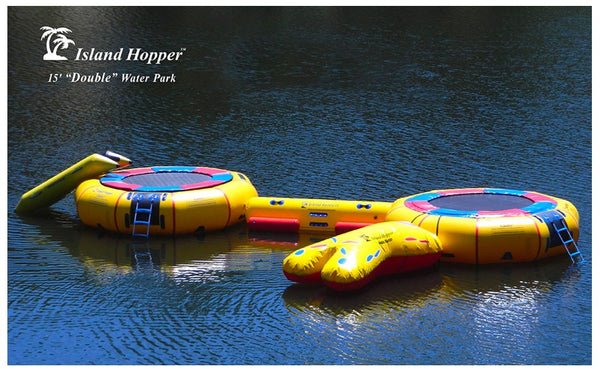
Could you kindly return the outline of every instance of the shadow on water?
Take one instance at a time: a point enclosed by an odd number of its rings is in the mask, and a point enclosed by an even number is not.
[[[553,359],[532,359],[530,352],[517,351],[509,356],[501,356],[498,348],[520,347],[530,336],[548,340],[548,333],[537,334],[546,306],[556,306],[554,295],[566,296],[577,293],[582,273],[565,256],[535,263],[477,267],[445,264],[433,269],[379,279],[352,293],[337,293],[322,287],[308,287],[288,282],[281,271],[281,262],[288,253],[327,235],[262,233],[249,232],[245,224],[206,234],[171,237],[152,237],[140,247],[129,236],[103,232],[83,225],[72,215],[52,210],[44,216],[11,218],[24,223],[26,246],[22,257],[55,260],[38,268],[51,276],[50,288],[42,294],[48,306],[35,314],[41,317],[56,314],[66,319],[62,295],[55,290],[64,287],[66,295],[82,293],[105,314],[119,317],[110,324],[124,324],[126,328],[120,328],[125,336],[138,334],[138,328],[152,322],[162,329],[148,335],[174,343],[181,338],[182,331],[192,335],[198,329],[206,331],[206,336],[186,340],[185,351],[192,353],[196,364],[202,355],[199,344],[206,342],[222,350],[231,339],[247,342],[260,357],[263,348],[247,341],[248,334],[264,338],[273,334],[294,337],[295,342],[268,350],[276,362],[314,364],[376,363],[380,364],[417,363],[446,364],[445,352],[457,356],[456,363],[512,363],[523,358],[531,362],[548,361]],[[328,351],[312,357],[289,359],[289,351],[296,347],[317,347],[328,347]],[[155,341],[148,347],[115,338],[129,350],[166,353]],[[32,312],[16,308],[31,294],[20,294],[11,305],[13,318],[22,320]],[[426,347],[443,345],[448,336],[455,336],[464,345],[441,351]],[[236,361],[215,351],[211,353],[207,362],[248,363],[253,361]],[[30,292],[42,283],[40,276],[15,286]],[[170,352],[159,363],[188,363]],[[422,334],[432,335],[418,347],[409,345]],[[555,322],[566,336],[571,333],[564,320]],[[399,333],[406,337],[402,346],[392,346]],[[100,323],[90,334],[105,334],[105,327]],[[471,351],[480,350],[490,350],[479,356],[469,356]],[[146,258],[135,253],[148,250]],[[26,262],[13,258],[11,264]],[[371,355],[374,346],[380,355]],[[220,335],[212,334],[213,329],[219,329]]]
[[[122,268],[138,269],[141,267],[166,270],[175,269],[179,266],[197,263],[221,263],[223,258],[234,258],[230,254],[240,255],[261,252],[279,252],[286,253],[321,239],[319,235],[303,234],[288,234],[261,232],[248,232],[246,225],[241,223],[223,230],[187,235],[165,236],[151,236],[147,239],[133,238],[129,235],[104,231],[81,224],[76,216],[60,211],[48,209],[31,215],[14,215],[10,221],[14,223],[20,222],[24,232],[20,234],[29,244],[41,246],[48,244],[57,244],[64,247],[68,254],[87,265],[110,265]]]
[[[532,263],[478,266],[443,264],[437,267],[406,274],[377,279],[360,290],[347,292],[337,292],[322,286],[316,286],[293,284],[286,289],[282,296],[288,308],[298,310],[315,309],[334,314],[351,311],[359,311],[372,305],[385,304],[391,306],[426,305],[428,299],[442,298],[447,300],[464,298],[471,299],[487,295],[501,294],[508,291],[516,297],[533,289],[538,292],[551,290],[555,284],[566,282],[576,284],[581,271],[566,258],[557,257]]]
[[[322,286],[313,286],[298,284],[290,285],[284,292],[282,296],[288,309],[294,309],[298,311],[317,309],[327,313],[336,314],[352,311],[358,311],[366,309],[370,306],[384,304],[393,305],[398,303],[403,304],[419,304],[424,302],[431,293],[442,287],[443,277],[438,270],[429,269],[404,275],[400,275],[377,279],[359,290],[347,292],[337,292]]]
[[[27,232],[23,236],[34,244],[58,243],[63,246],[70,255],[87,265],[112,265],[124,268],[138,269],[143,266],[156,269],[175,270],[178,266],[199,263],[216,265],[223,262],[223,257],[232,253],[239,254],[261,252],[279,252],[284,256],[297,249],[332,236],[327,234],[254,232],[248,230],[246,225],[242,223],[224,230],[204,234],[169,236],[155,236],[143,241],[134,239],[128,235],[106,232],[83,225],[74,215],[54,210],[47,210],[32,216],[19,216],[16,220],[27,224]],[[335,292],[324,287],[314,287],[292,284],[284,290],[283,297],[288,307],[317,306],[334,309],[356,308],[380,299],[390,300],[421,299],[429,294],[441,292],[449,296],[458,296],[498,292],[512,285],[540,288],[551,288],[554,284],[566,280],[577,280],[582,268],[572,264],[566,255],[531,263],[474,266],[443,263],[438,267],[412,273],[381,278],[357,291],[346,293]],[[320,301],[316,306],[313,301]]]

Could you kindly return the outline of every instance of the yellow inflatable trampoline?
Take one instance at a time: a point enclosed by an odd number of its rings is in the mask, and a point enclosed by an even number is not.
[[[288,279],[295,282],[306,284],[324,284],[332,289],[340,291],[352,290],[360,288],[376,278],[385,275],[408,272],[432,266],[440,259],[442,252],[442,247],[437,236],[426,230],[406,222],[382,222],[351,231],[302,248],[294,252],[283,260],[283,272]]]
[[[457,189],[437,190],[402,198],[394,202],[386,218],[387,221],[396,220],[410,222],[437,235],[442,243],[444,250],[440,261],[474,264],[483,264],[517,262],[528,262],[561,254],[568,253],[571,258],[582,258],[576,244],[579,233],[579,215],[577,209],[569,201],[534,192],[489,188]]]
[[[151,167],[111,172],[98,179],[87,180],[79,185],[75,193],[75,199],[79,216],[83,223],[90,226],[117,232],[128,233],[134,236],[185,234],[221,229],[243,220],[245,216],[245,205],[248,199],[257,196],[256,190],[247,177],[241,173],[206,167]]]

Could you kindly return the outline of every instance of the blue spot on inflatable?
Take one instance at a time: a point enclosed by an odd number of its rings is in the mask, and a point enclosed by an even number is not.
[[[301,249],[297,251],[293,254],[297,256],[298,256],[303,254],[305,250],[303,249]]]
[[[340,250],[343,255],[346,255],[347,253],[345,249],[346,248],[341,248]]]
[[[366,259],[367,262],[369,262],[373,259],[373,255],[368,255]]]
[[[380,255],[380,251],[382,250],[377,250],[377,251],[374,256],[374,257],[378,257]]]
[[[346,263],[347,259],[345,258],[340,258],[338,261],[339,264],[343,264]]]

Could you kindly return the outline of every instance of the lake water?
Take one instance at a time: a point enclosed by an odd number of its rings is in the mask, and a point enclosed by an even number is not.
[[[9,7],[8,12],[7,348],[8,364],[592,364],[591,107],[591,7],[551,8],[331,8]],[[437,188],[496,187],[535,191],[571,200],[581,213],[579,245],[587,262],[573,267],[567,256],[533,264],[473,268],[444,264],[437,270],[381,280],[354,294],[334,294],[322,288],[302,288],[283,277],[282,260],[293,250],[317,240],[314,235],[249,234],[245,224],[200,236],[169,238],[151,237],[152,263],[135,263],[130,237],[101,233],[80,223],[71,195],[40,216],[21,216],[12,212],[21,194],[89,154],[109,149],[133,159],[135,166],[168,165],[208,166],[244,172],[263,196],[388,201]],[[46,61],[42,27],[68,27],[66,49],[56,49],[67,61]],[[181,53],[177,60],[147,64],[151,51]],[[123,75],[154,77],[158,73],[164,82],[122,82]],[[84,60],[93,49],[118,60]],[[92,82],[73,82],[77,75],[92,78]]]

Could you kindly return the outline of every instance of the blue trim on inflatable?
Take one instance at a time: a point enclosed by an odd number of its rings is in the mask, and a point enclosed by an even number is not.
[[[142,186],[144,187],[139,187],[134,190],[137,192],[167,192],[182,191],[183,189],[182,187],[178,186],[166,186],[162,187],[154,186]]]
[[[442,194],[433,192],[431,193],[425,193],[417,195],[412,197],[405,201],[429,201],[442,196]]]
[[[231,181],[233,179],[233,175],[230,173],[220,173],[218,174],[213,174],[212,176],[212,180],[227,182]]]
[[[126,177],[128,176],[114,173],[108,173],[101,177],[100,180],[101,182],[106,181],[120,181]]]
[[[108,183],[119,182],[123,182],[127,177],[146,174],[159,173],[198,173],[210,177],[210,181],[223,182],[204,187],[200,184],[204,182],[199,182],[195,187],[195,184],[186,185],[185,187],[172,185],[166,186],[149,186],[133,187],[128,191],[143,192],[172,192],[192,190],[203,188],[209,188],[221,184],[229,182],[235,177],[229,172],[225,172],[210,174],[216,170],[207,167],[207,172],[198,171],[202,167],[178,166],[155,166],[157,167],[143,168],[130,170],[122,173],[108,173],[99,179],[101,183],[111,187]]]
[[[431,215],[470,218],[476,218],[479,214],[479,210],[467,211],[442,208],[436,208],[424,212]],[[519,209],[530,214],[534,214],[555,209],[558,204],[547,201],[538,201],[525,207]],[[511,195],[520,197],[525,196],[530,192],[527,191],[492,188],[487,188],[483,190],[483,194],[490,194]],[[430,201],[445,196],[454,196],[435,192],[429,192],[416,195],[407,199],[405,202]],[[498,213],[502,213],[500,210]]]
[[[527,191],[514,190],[506,189],[502,189],[491,188],[487,189],[484,189],[483,193],[486,194],[502,194],[509,195],[522,196],[528,193]]]
[[[180,166],[170,166],[164,167],[159,166],[155,167],[150,168],[156,172],[191,172],[197,168],[198,167]]]
[[[462,217],[477,217],[478,213],[478,211],[466,211],[450,209],[442,208],[437,208],[439,209],[434,209],[429,211],[428,214],[441,216]]]
[[[536,202],[522,209],[524,211],[528,212],[532,214],[540,212],[542,212],[555,209],[557,205],[556,203],[547,202],[543,201],[545,202]]]

